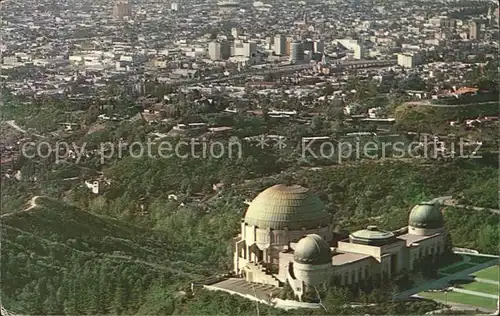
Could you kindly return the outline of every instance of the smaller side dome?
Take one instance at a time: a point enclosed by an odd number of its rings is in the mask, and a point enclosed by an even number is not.
[[[330,247],[326,241],[322,239],[319,235],[315,234],[309,234],[301,239],[297,244],[295,249],[294,256],[294,261],[298,263],[306,264],[319,265],[324,264],[331,263],[331,251]]]
[[[432,229],[442,228],[444,225],[444,219],[441,211],[438,204],[432,203],[420,203],[413,208],[410,213],[409,218],[408,225],[415,228]]]

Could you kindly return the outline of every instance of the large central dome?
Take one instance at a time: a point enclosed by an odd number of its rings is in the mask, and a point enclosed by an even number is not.
[[[296,185],[289,186],[283,185],[275,185],[260,193],[251,203],[247,210],[244,220],[248,225],[254,225],[260,228],[267,228],[279,230],[287,228],[291,230],[312,229],[330,224],[331,215],[325,211],[324,206],[318,197],[311,193],[309,189]]]

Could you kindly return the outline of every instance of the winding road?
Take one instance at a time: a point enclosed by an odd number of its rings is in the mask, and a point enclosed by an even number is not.
[[[434,199],[429,202],[434,203],[438,203],[443,205],[446,206],[458,208],[470,209],[476,211],[487,211],[495,214],[499,214],[500,216],[500,209],[495,209],[477,206],[464,205],[460,204],[456,204],[452,196],[442,196],[444,197],[439,197]]]
[[[420,101],[412,101],[405,103],[409,105],[426,106],[436,107],[447,108],[465,107],[472,106],[477,106],[495,103],[498,101],[493,101],[476,103],[456,104],[436,104],[432,103],[428,100],[424,100]]]
[[[38,206],[37,202],[36,204],[37,199],[41,196],[35,196],[31,198],[28,203],[28,207],[27,208],[20,211],[10,213],[2,214],[0,217],[1,218],[5,218],[21,212],[28,212],[34,208]]]
[[[37,137],[44,138],[44,136],[39,134],[33,133],[31,133],[22,128],[18,125],[16,123],[14,120],[7,120],[9,121],[5,121],[5,123],[13,128],[18,131],[24,134],[31,134]]]
[[[455,204],[452,203],[448,201],[445,201],[444,205],[447,206],[458,208],[473,209],[471,210],[478,211],[487,211],[495,214],[499,214],[500,216],[500,210],[498,209],[494,209],[482,207],[465,205]]]
[[[8,120],[10,121],[5,121],[6,123],[7,124],[18,131],[22,133],[29,133],[14,122],[16,121],[12,120]]]

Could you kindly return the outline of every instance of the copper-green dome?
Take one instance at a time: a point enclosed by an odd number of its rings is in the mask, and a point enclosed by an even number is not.
[[[294,251],[294,261],[299,263],[316,265],[317,264],[324,264],[331,263],[332,257],[330,248],[327,242],[320,237],[319,235],[315,234],[309,234],[301,239],[297,244]]]
[[[250,204],[247,210],[243,221],[249,225],[254,225],[260,228],[267,228],[279,230],[287,228],[291,230],[312,229],[328,225],[331,218],[330,214],[324,209],[324,205],[316,195],[312,194],[310,190],[298,185],[275,185],[260,193]]]
[[[438,204],[432,203],[420,203],[414,207],[411,211],[409,216],[409,220],[408,225],[417,228],[431,229],[442,228],[444,225],[444,221],[442,213]]]

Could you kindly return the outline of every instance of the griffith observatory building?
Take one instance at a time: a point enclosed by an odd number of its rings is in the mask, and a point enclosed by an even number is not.
[[[384,231],[374,226],[351,233],[348,238],[334,241],[332,219],[320,199],[308,189],[298,185],[287,186],[278,184],[266,189],[251,202],[241,222],[241,233],[233,239],[233,273],[243,278],[248,282],[265,284],[280,287],[288,282],[296,296],[301,298],[308,286],[314,286],[327,281],[334,281],[340,285],[347,286],[354,285],[365,280],[380,280],[384,278],[390,278],[402,272],[415,270],[415,261],[425,256],[438,256],[445,251],[446,235],[443,218],[439,205],[431,203],[422,203],[415,206],[410,213],[407,228],[400,229],[403,233]]]

